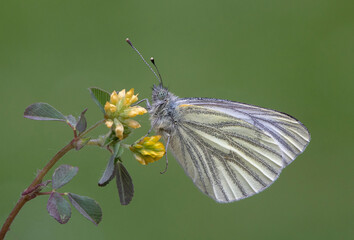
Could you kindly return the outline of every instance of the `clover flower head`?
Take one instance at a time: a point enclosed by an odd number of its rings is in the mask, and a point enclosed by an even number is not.
[[[117,137],[121,140],[127,136],[124,133],[124,129],[131,128],[135,129],[141,127],[140,123],[130,118],[132,118],[138,115],[144,115],[147,111],[146,109],[140,106],[136,106],[130,107],[133,103],[137,102],[138,98],[138,94],[134,95],[134,89],[132,88],[127,93],[124,89],[119,92],[113,91],[110,97],[110,102],[107,101],[104,107],[106,120],[105,123],[107,127],[112,129],[115,133]]]
[[[161,137],[160,135],[150,137],[146,137],[131,146],[130,145],[130,149],[134,154],[135,158],[143,165],[147,165],[149,163],[155,162],[163,157],[166,151],[164,145],[159,141]]]

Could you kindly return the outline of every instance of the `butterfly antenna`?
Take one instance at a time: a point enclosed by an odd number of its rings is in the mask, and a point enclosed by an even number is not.
[[[155,61],[153,57],[151,57],[150,60],[154,66],[159,76],[161,85],[162,85],[162,77],[160,73],[156,64],[155,65]]]
[[[133,49],[134,50],[137,52],[140,57],[149,68],[154,74],[156,78],[157,78],[161,85],[162,85],[162,80],[161,80],[153,69],[147,62],[141,54],[133,45],[129,38],[126,38],[126,41]]]

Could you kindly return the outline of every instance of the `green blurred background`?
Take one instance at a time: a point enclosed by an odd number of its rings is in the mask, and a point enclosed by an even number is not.
[[[307,0],[289,1],[280,0],[228,1],[195,0],[191,1],[92,1],[2,0],[0,4],[0,98],[1,114],[0,223],[2,224],[23,190],[33,179],[36,173],[73,135],[65,124],[54,122],[38,122],[22,118],[23,110],[31,103],[43,101],[51,104],[66,114],[78,114],[88,106],[87,118],[91,125],[101,117],[100,111],[91,100],[87,88],[95,86],[111,91],[134,87],[141,98],[150,97],[152,84],[157,82],[153,75],[123,39],[130,37],[146,58],[154,56],[167,86],[179,97],[209,97],[229,99],[279,110],[294,116],[303,122],[312,133],[312,140],[304,154],[284,170],[279,180],[264,192],[248,199],[228,204],[219,204],[200,193],[170,154],[170,166],[166,174],[160,175],[165,165],[165,160],[143,167],[127,152],[124,158],[126,166],[133,178],[135,186],[135,197],[130,205],[121,207],[114,182],[104,188],[97,188],[97,182],[109,157],[108,152],[90,146],[79,152],[71,152],[60,162],[80,167],[79,175],[62,190],[92,197],[102,205],[104,216],[98,228],[75,212],[67,225],[60,225],[48,215],[45,204],[48,197],[39,197],[25,206],[15,220],[6,239],[352,239],[354,232],[353,154],[354,26],[354,1]],[[142,116],[143,127],[132,136],[131,141],[146,133],[149,128],[148,116]],[[96,133],[107,131],[103,126]]]

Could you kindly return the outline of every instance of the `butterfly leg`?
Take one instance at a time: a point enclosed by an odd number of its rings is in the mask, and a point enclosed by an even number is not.
[[[151,132],[153,129],[153,125],[144,136],[140,138],[131,145],[133,145],[137,143],[141,140],[148,136]]]
[[[163,174],[167,171],[168,165],[167,151],[170,139],[170,135],[169,134],[166,142],[166,145],[165,150],[166,148],[165,152],[166,164],[164,171],[160,172],[160,174]]]
[[[148,110],[152,108],[151,107],[149,100],[146,98],[144,99],[143,99],[139,101],[132,105],[133,106],[135,106],[145,101],[146,103],[146,107]]]

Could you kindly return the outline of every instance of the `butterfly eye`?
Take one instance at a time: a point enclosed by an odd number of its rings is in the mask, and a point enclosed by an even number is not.
[[[158,94],[158,99],[160,100],[164,100],[166,96],[166,92],[164,91],[160,91]]]

